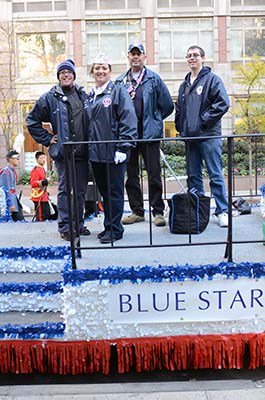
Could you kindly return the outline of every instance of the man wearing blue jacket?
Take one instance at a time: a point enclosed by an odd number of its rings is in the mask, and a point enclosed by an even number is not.
[[[87,140],[88,124],[88,115],[86,111],[88,104],[88,97],[83,88],[75,84],[76,72],[73,60],[67,59],[57,66],[57,76],[59,83],[48,92],[41,96],[30,113],[28,115],[26,121],[29,132],[36,142],[49,148],[49,153],[55,163],[58,174],[58,193],[57,197],[58,217],[58,230],[62,239],[70,241],[69,226],[68,205],[67,201],[66,176],[63,143],[68,141],[79,142]],[[84,201],[88,178],[88,165],[87,144],[75,145],[75,165],[77,185],[77,190],[79,218],[79,234],[86,236],[90,234],[89,230],[84,226],[84,221],[83,217],[84,209]],[[52,129],[53,136],[43,126],[43,122],[50,122]]]
[[[7,192],[9,208],[10,214],[14,222],[19,221],[24,221],[24,215],[23,217],[22,207],[16,193],[16,184],[17,176],[15,168],[19,166],[19,153],[15,150],[11,150],[7,153],[6,158],[8,165],[0,170],[0,186],[5,188]]]
[[[127,174],[126,189],[132,213],[128,216],[123,218],[122,223],[129,224],[144,221],[144,206],[143,195],[141,189],[139,175],[139,155],[142,155],[148,175],[150,189],[149,194],[155,226],[165,226],[165,219],[163,215],[164,209],[164,203],[162,197],[162,188],[160,158],[160,140],[151,142],[147,140],[154,139],[159,139],[163,137],[163,120],[171,114],[174,108],[174,105],[167,87],[158,74],[145,67],[145,50],[142,44],[136,43],[131,43],[128,49],[128,59],[130,66],[129,70],[116,79],[116,83],[124,85],[127,89],[130,95],[134,105],[137,117],[138,125],[138,139],[143,139],[147,142],[138,142],[136,147],[130,150],[130,156],[127,166]]]
[[[222,159],[221,118],[229,110],[229,99],[222,81],[218,76],[211,72],[211,68],[204,66],[205,56],[204,50],[198,46],[191,46],[187,51],[186,59],[190,69],[179,89],[178,99],[176,103],[175,125],[181,136],[188,137],[201,137],[203,140],[194,140],[187,143],[187,167],[189,188],[196,188],[199,192],[204,193],[202,168],[204,160],[209,175],[211,191],[216,203],[215,214],[221,227],[228,227],[228,209],[225,184],[222,173]],[[204,136],[214,136],[210,139],[203,139]]]

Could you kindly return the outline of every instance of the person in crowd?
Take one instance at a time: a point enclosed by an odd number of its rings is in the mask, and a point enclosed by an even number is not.
[[[8,202],[9,204],[11,217],[14,222],[19,221],[24,221],[24,217],[21,204],[17,196],[16,192],[16,188],[17,174],[15,168],[17,168],[19,164],[20,154],[15,150],[11,150],[6,154],[7,166],[0,170],[0,186],[5,188],[8,194]]]
[[[79,86],[75,83],[76,76],[75,65],[73,60],[68,59],[59,64],[57,68],[57,72],[58,84],[50,89],[51,90],[40,97],[26,119],[29,132],[36,142],[45,146],[49,147],[49,154],[55,162],[58,175],[58,194],[57,198],[58,216],[58,230],[62,239],[70,241],[69,224],[69,216],[67,199],[66,178],[66,171],[63,146],[63,143],[68,141],[79,142],[87,140],[88,124],[88,116],[86,109],[88,106],[88,97],[83,88]],[[87,145],[83,144],[79,144],[74,146],[74,153],[77,188],[77,194],[79,217],[79,231],[80,235],[88,236],[90,232],[84,225],[83,215],[85,194],[88,180],[88,162]],[[50,122],[52,129],[52,135],[42,125],[43,122]],[[70,174],[70,183],[72,186],[72,174]]]
[[[102,141],[115,140],[115,143],[89,143],[89,159],[91,162],[96,183],[103,199],[104,217],[104,231],[98,234],[101,243],[110,243],[114,241],[122,239],[124,230],[121,220],[123,214],[124,200],[124,180],[128,150],[133,148],[135,139],[137,135],[137,121],[133,105],[127,91],[124,87],[115,85],[111,80],[111,64],[109,58],[103,54],[99,54],[94,61],[91,68],[91,75],[93,76],[95,84],[89,96],[90,101],[89,114],[90,118],[89,133],[89,141]]]
[[[185,137],[200,137],[202,140],[189,141],[186,146],[187,162],[188,184],[189,188],[196,188],[199,192],[204,193],[202,168],[204,160],[209,175],[211,191],[216,203],[215,214],[221,227],[228,227],[228,208],[225,185],[222,173],[222,157],[221,120],[222,116],[229,110],[229,99],[222,80],[210,70],[212,69],[204,65],[205,59],[205,51],[200,47],[195,45],[188,48],[186,56],[187,61],[190,71],[185,78],[179,89],[178,99],[176,103],[175,125],[180,134]],[[204,136],[212,136],[214,138],[204,139]]]
[[[122,224],[131,224],[145,220],[143,195],[140,184],[139,169],[139,156],[142,155],[148,175],[149,183],[149,198],[155,226],[163,226],[166,224],[164,216],[164,203],[162,197],[162,188],[160,158],[160,141],[148,141],[151,139],[160,139],[163,135],[163,120],[171,114],[174,109],[174,105],[167,87],[158,74],[154,72],[145,66],[145,62],[146,58],[144,46],[140,43],[131,43],[128,49],[128,59],[130,67],[127,71],[117,78],[116,83],[125,86],[132,100],[136,112],[138,124],[137,134],[137,139],[144,139],[144,142],[137,142],[137,146],[130,151],[130,156],[127,165],[127,172],[126,189],[132,213],[122,219]]]
[[[46,157],[45,153],[41,151],[37,151],[35,154],[35,157],[37,165],[31,170],[30,177],[30,184],[32,189],[31,192],[31,200],[33,201],[35,213],[34,218],[37,221],[42,221],[49,220],[51,217],[49,202],[49,195],[47,189],[50,179],[46,177],[46,172],[44,166],[46,163]]]

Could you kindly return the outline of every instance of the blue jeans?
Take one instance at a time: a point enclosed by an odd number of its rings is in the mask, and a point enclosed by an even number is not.
[[[216,207],[215,214],[217,215],[223,212],[227,212],[228,208],[225,185],[222,170],[222,142],[221,138],[214,138],[200,141],[190,141],[187,145],[186,149],[187,159],[187,170],[189,178],[188,182],[189,188],[196,188],[199,192],[204,193],[202,168],[204,159],[209,176],[211,192],[216,202]]]

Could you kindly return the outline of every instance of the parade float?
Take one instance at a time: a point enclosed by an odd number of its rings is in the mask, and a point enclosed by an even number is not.
[[[28,283],[0,283],[0,313],[5,311],[61,311],[63,322],[28,325],[0,325],[0,373],[34,373],[72,374],[99,373],[108,374],[115,371],[122,373],[133,371],[178,370],[210,368],[221,369],[257,368],[265,365],[265,263],[223,263],[216,265],[171,265],[128,267],[113,266],[101,268],[72,270],[69,247],[47,247],[37,248],[6,248],[0,250],[0,272],[32,272],[37,273],[60,272],[62,278],[56,282]]]

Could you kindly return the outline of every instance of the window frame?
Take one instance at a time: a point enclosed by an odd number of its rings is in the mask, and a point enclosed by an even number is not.
[[[250,56],[246,54],[246,35],[245,35],[247,31],[257,31],[258,29],[253,23],[253,27],[245,26],[244,27],[244,22],[246,19],[255,18],[263,18],[264,20],[264,24],[260,29],[265,32],[265,18],[263,15],[257,16],[231,16],[230,27],[231,37],[232,39],[233,32],[242,32],[242,52],[243,52],[242,56],[238,58],[234,58],[233,55],[233,42],[231,39],[231,62],[234,63],[243,62],[243,63],[248,61],[253,57],[255,53],[254,53]],[[235,19],[241,19],[242,21],[242,25],[240,24],[235,28],[233,28],[233,20]],[[264,56],[260,56],[264,59],[265,59],[265,53]]]
[[[184,54],[178,58],[174,58],[174,35],[177,32],[184,32],[184,30],[180,28],[175,30],[173,26],[172,28],[173,23],[181,21],[191,21],[195,18],[185,17],[187,18],[159,18],[158,23],[158,27],[159,43],[161,45],[160,34],[164,32],[169,32],[170,36],[171,54],[170,58],[164,59],[159,56],[159,60],[160,70],[163,65],[167,64],[171,64],[171,68],[169,72],[176,72],[175,67],[174,69],[175,64],[186,63],[185,58],[185,54]],[[201,32],[208,32],[211,34],[212,54],[207,54],[207,62],[212,63],[214,56],[214,21],[212,16],[206,16],[208,17],[196,18],[196,21],[201,21],[207,19],[211,21],[212,27],[208,29],[204,29],[194,30],[193,32],[199,33],[200,37]],[[169,26],[168,29],[162,29],[161,31],[160,25],[160,21],[168,21],[172,27]],[[197,43],[200,47],[200,39]],[[188,28],[186,32],[191,32]],[[191,43],[192,46],[195,43]],[[204,47],[202,43],[201,45],[203,47]]]
[[[87,59],[89,64],[96,54],[92,55],[89,54],[89,35],[97,36],[98,48],[96,53],[103,52],[101,45],[102,40],[103,41],[102,37],[107,34],[109,34],[109,31],[102,29],[102,24],[111,22],[115,23],[119,23],[121,22],[126,24],[126,30],[114,30],[111,32],[112,34],[117,33],[125,35],[125,40],[126,44],[124,49],[120,49],[125,52],[123,56],[122,54],[120,59],[111,59],[112,66],[117,66],[122,65],[123,67],[127,65],[127,50],[130,43],[129,37],[130,33],[135,33],[135,35],[139,36],[139,41],[141,41],[142,29],[142,23],[140,18],[133,19],[129,19],[114,19],[106,21],[107,20],[86,20],[86,53]],[[139,29],[134,31],[134,30],[130,31],[128,28],[130,22],[138,22]],[[97,29],[93,32],[89,32],[88,27],[89,23],[97,24]],[[110,56],[111,58],[111,54],[107,54]]]

